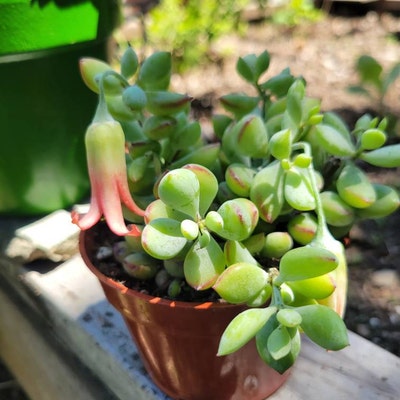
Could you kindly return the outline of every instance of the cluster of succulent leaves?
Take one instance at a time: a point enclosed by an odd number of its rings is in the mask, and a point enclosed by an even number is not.
[[[268,78],[270,54],[266,51],[259,55],[250,54],[237,60],[237,72],[254,90],[254,96],[240,93],[227,94],[220,99],[225,112],[212,117],[216,141],[209,143],[202,137],[200,124],[190,118],[190,96],[168,91],[171,74],[171,58],[169,53],[157,51],[140,64],[134,50],[129,48],[121,58],[121,73],[112,71],[108,64],[89,59],[82,73],[86,84],[98,93],[101,79],[109,112],[122,126],[126,135],[129,185],[136,202],[146,209],[144,218],[126,212],[125,216],[141,230],[141,237],[129,236],[117,246],[116,252],[126,272],[138,279],[154,279],[169,298],[179,298],[179,294],[188,285],[197,290],[214,290],[224,300],[233,304],[245,304],[249,307],[230,323],[221,339],[219,354],[225,355],[237,350],[254,337],[262,360],[283,374],[294,362],[300,352],[300,333],[304,332],[316,343],[329,350],[339,350],[348,344],[347,331],[339,313],[328,305],[340,280],[336,272],[347,274],[343,248],[330,232],[339,237],[347,233],[358,219],[385,217],[399,208],[399,196],[392,187],[371,182],[360,163],[389,168],[400,166],[400,144],[386,145],[385,122],[364,114],[351,131],[335,113],[321,113],[319,100],[306,97],[304,79],[293,76],[287,68],[277,75]]]

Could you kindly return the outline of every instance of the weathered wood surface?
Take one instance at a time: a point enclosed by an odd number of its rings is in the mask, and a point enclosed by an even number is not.
[[[58,388],[60,381],[65,390],[56,397],[47,397],[53,400],[89,399],[126,400],[164,400],[169,399],[159,391],[145,372],[134,345],[120,316],[107,302],[97,281],[87,269],[78,254],[58,265],[49,261],[26,266],[3,255],[0,260],[0,353],[33,400],[47,400],[37,387],[49,387]],[[334,400],[360,399],[367,400],[396,400],[400,398],[400,359],[350,331],[350,347],[338,352],[326,352],[305,339],[300,357],[287,383],[269,399],[274,400],[311,400],[315,399]],[[50,331],[57,345],[46,343],[33,321],[40,321],[42,329]],[[93,387],[93,379],[101,383],[110,393],[100,398]],[[85,373],[78,373],[71,359],[79,360]],[[83,385],[87,388],[85,394],[78,394]],[[92,385],[85,385],[87,379]],[[1,225],[0,234],[5,226]]]

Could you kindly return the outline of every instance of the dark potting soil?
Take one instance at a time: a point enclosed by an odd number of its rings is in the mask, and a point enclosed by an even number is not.
[[[139,280],[130,276],[124,269],[121,263],[116,258],[113,251],[114,245],[124,239],[112,233],[108,228],[104,221],[97,224],[93,229],[94,241],[96,244],[89,255],[92,262],[102,274],[113,279],[129,288],[148,295],[172,300],[190,302],[221,301],[218,295],[212,289],[201,291],[196,291],[182,281],[180,294],[176,297],[172,298],[168,296],[167,289],[167,284],[161,287],[157,285],[154,278],[146,280]]]

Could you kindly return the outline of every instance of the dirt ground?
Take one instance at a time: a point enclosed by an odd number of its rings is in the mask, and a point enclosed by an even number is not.
[[[360,6],[354,3],[342,3],[317,23],[306,23],[291,29],[263,22],[252,23],[244,36],[230,36],[218,41],[214,48],[215,54],[225,54],[223,62],[195,69],[182,76],[174,76],[172,84],[174,90],[188,93],[194,97],[201,110],[216,111],[218,97],[229,92],[250,92],[248,85],[236,77],[235,64],[238,56],[268,50],[271,55],[271,64],[267,75],[272,76],[288,66],[294,75],[301,75],[307,80],[307,91],[310,96],[322,99],[322,110],[337,110],[349,123],[366,111],[378,115],[379,111],[377,99],[357,96],[348,92],[347,87],[358,82],[355,66],[356,59],[363,54],[371,55],[381,63],[385,71],[400,60],[400,15],[385,12],[378,13],[367,6]],[[400,357],[400,235],[398,231],[400,223],[400,211],[388,219],[360,224],[354,227],[351,233],[351,244],[347,250],[349,262],[349,294],[347,311],[345,319],[349,328]],[[400,78],[385,96],[385,112],[400,117]],[[374,179],[392,184],[400,188],[398,170],[375,175]],[[132,28],[128,22],[122,33],[128,36]]]

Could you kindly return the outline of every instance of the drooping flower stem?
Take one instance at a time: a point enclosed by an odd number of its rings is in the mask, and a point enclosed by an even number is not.
[[[99,83],[100,94],[98,106],[93,120],[86,131],[85,140],[89,176],[91,184],[91,199],[90,208],[87,214],[81,217],[73,213],[72,220],[83,230],[90,228],[98,222],[103,214],[111,231],[118,235],[140,235],[140,231],[133,226],[128,228],[125,223],[122,208],[122,204],[138,216],[144,216],[144,211],[137,206],[130,193],[128,185],[125,155],[125,135],[120,123],[113,118],[108,110],[104,90],[104,79],[109,74],[116,74],[112,71],[107,71],[102,76]]]

